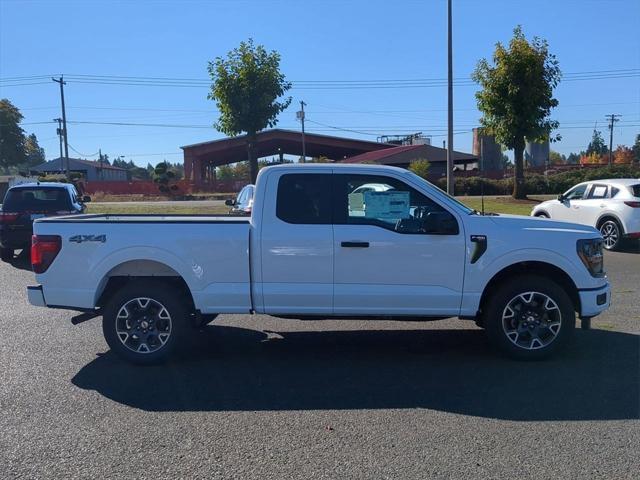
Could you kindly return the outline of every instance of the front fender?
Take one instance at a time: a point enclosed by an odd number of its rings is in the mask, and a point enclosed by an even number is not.
[[[537,262],[549,264],[564,271],[573,281],[577,288],[596,288],[606,283],[606,279],[592,277],[576,255],[576,262],[559,253],[548,249],[530,248],[524,248],[515,250],[490,258],[483,258],[475,264],[469,266],[465,283],[461,315],[475,315],[479,307],[481,297],[487,285],[498,273],[507,268],[525,262]]]

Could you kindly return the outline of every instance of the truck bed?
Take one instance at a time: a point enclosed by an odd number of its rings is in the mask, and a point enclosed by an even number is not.
[[[177,276],[184,279],[192,293],[197,307],[202,313],[247,311],[251,310],[249,260],[250,221],[248,217],[197,215],[119,215],[89,214],[84,215],[39,219],[33,224],[36,235],[56,235],[61,237],[61,249],[55,260],[45,273],[35,276],[44,286],[44,295],[47,305],[61,305],[93,309],[110,276]]]

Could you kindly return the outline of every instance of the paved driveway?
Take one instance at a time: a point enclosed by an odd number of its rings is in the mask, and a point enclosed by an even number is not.
[[[594,320],[593,331],[577,331],[571,348],[555,360],[533,363],[515,362],[495,355],[487,346],[482,332],[470,322],[455,320],[426,323],[398,322],[309,322],[280,320],[259,316],[229,315],[204,331],[178,361],[165,367],[133,368],[108,353],[98,320],[72,327],[69,312],[34,308],[26,303],[25,286],[34,281],[22,260],[0,266],[0,478],[226,478],[255,479],[419,478],[633,478],[640,469],[640,309],[640,252],[606,254],[606,264],[615,289],[612,310]]]

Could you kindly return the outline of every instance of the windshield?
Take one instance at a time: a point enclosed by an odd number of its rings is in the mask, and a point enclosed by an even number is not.
[[[8,191],[4,200],[3,206],[3,210],[7,212],[22,212],[26,211],[39,212],[45,212],[66,211],[71,209],[70,199],[65,189],[61,188],[51,188],[35,187],[33,188],[15,188]]]

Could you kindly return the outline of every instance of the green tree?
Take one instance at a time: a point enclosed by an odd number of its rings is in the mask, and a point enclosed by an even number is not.
[[[39,144],[37,138],[35,134],[30,134],[25,140],[24,148],[26,167],[32,167],[41,164],[45,162],[45,152],[43,148]]]
[[[422,158],[420,158],[410,163],[409,168],[410,172],[411,171],[422,178],[427,179],[428,175],[431,165],[429,161]]]
[[[567,163],[570,164],[578,164],[580,160],[581,156],[581,153],[577,153],[571,152],[567,157]]]
[[[636,136],[634,145],[632,146],[632,150],[634,154],[635,160],[636,163],[640,163],[640,134],[637,134]]]
[[[0,167],[7,173],[9,167],[21,164],[25,161],[25,136],[24,131],[20,126],[23,117],[18,108],[13,105],[8,99],[0,99]]]
[[[177,185],[175,185],[176,177],[175,173],[171,170],[169,162],[164,161],[157,164],[154,170],[154,176],[153,181],[158,184],[160,192],[170,195],[176,192],[178,189]]]
[[[553,165],[558,165],[565,164],[567,159],[566,158],[566,157],[558,152],[551,150],[549,154],[549,163]]]
[[[548,119],[552,109],[558,105],[558,101],[553,96],[553,91],[559,82],[561,77],[558,61],[549,51],[547,41],[534,37],[530,43],[525,37],[520,26],[514,28],[514,34],[507,48],[499,42],[496,46],[492,65],[485,59],[480,60],[472,77],[482,88],[476,95],[478,109],[482,112],[481,125],[496,137],[497,141],[514,151],[515,175],[513,194],[514,198],[526,198],[523,163],[523,154],[526,140],[536,141],[559,140],[559,135],[552,136],[551,132],[558,127],[558,122]]]
[[[218,121],[214,125],[216,129],[231,137],[246,132],[247,151],[251,174],[251,182],[255,183],[258,172],[258,165],[254,149],[257,132],[276,125],[278,114],[287,108],[291,102],[291,96],[278,101],[292,86],[280,71],[280,55],[275,51],[267,52],[263,45],[254,45],[254,40],[250,39],[228,53],[226,58],[218,57],[213,61],[208,63],[208,72],[212,80],[211,90],[207,98],[215,101],[220,114]]]
[[[588,146],[586,151],[586,155],[590,155],[594,153],[598,155],[603,155],[607,153],[608,149],[605,142],[601,132],[595,129],[593,131],[592,138]]]

